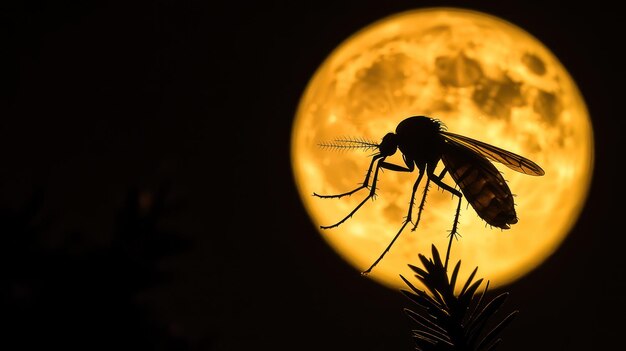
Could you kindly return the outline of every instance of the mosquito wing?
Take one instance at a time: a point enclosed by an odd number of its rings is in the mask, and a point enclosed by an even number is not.
[[[545,174],[544,170],[538,165],[532,161],[526,158],[511,152],[483,142],[461,135],[443,131],[440,132],[448,143],[462,147],[468,148],[476,153],[481,155],[492,161],[498,162],[518,172],[535,176],[541,176]]]

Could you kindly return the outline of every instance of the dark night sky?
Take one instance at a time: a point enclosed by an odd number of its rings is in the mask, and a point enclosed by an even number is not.
[[[253,6],[230,2],[184,1],[126,2],[18,2],[2,10],[2,56],[8,59],[2,67],[0,138],[2,165],[0,172],[0,208],[20,208],[37,188],[44,188],[43,215],[51,220],[43,244],[53,250],[66,245],[68,233],[78,233],[78,251],[107,245],[117,209],[123,205],[127,189],[134,186],[150,191],[167,181],[172,186],[167,199],[175,208],[162,225],[193,243],[189,248],[158,263],[171,279],[141,292],[140,304],[153,311],[153,319],[167,325],[197,350],[411,350],[410,324],[401,309],[411,306],[405,296],[363,278],[330,250],[309,220],[295,190],[289,160],[289,145],[292,119],[306,83],[320,63],[345,38],[375,20],[400,11],[429,6],[463,6],[460,1],[388,1],[258,2]],[[545,1],[533,6],[524,1],[503,2],[477,1],[469,8],[494,14],[521,26],[551,48],[577,82],[588,104],[596,138],[596,166],[589,199],[575,228],[559,250],[538,269],[504,290],[511,294],[503,310],[521,312],[504,333],[502,350],[573,350],[608,349],[623,334],[625,306],[622,293],[626,287],[623,258],[622,197],[618,168],[623,109],[623,55],[616,53],[623,41],[620,11],[597,0],[585,5]]]

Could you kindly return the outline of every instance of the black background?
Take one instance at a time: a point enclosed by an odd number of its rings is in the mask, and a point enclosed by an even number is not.
[[[144,2],[18,2],[3,8],[2,66],[0,204],[5,211],[4,247],[19,234],[5,223],[41,193],[39,216],[48,221],[37,252],[18,245],[4,251],[5,303],[5,343],[44,336],[43,345],[95,348],[108,342],[120,349],[130,345],[125,338],[146,332],[146,325],[156,325],[165,337],[136,342],[134,349],[242,350],[249,349],[300,350],[411,350],[411,325],[401,309],[411,306],[404,296],[362,277],[331,251],[310,222],[295,190],[289,158],[291,124],[300,97],[311,75],[333,49],[354,32],[376,20],[403,10],[432,6],[459,6],[497,15],[527,30],[550,48],[574,77],[588,105],[595,133],[595,169],[588,201],[574,230],[561,247],[538,269],[503,290],[512,294],[503,309],[521,311],[503,335],[502,350],[570,350],[611,349],[621,339],[624,313],[623,212],[620,162],[624,72],[622,53],[623,36],[621,12],[608,3],[538,2],[378,1],[257,2],[253,4],[185,0]],[[152,269],[167,278],[125,289],[144,276],[121,265],[84,266],[95,251],[113,248],[111,235],[132,189],[155,195],[164,184],[170,185],[164,203],[171,208],[158,225],[187,243],[170,255],[157,258]],[[54,266],[60,257],[81,257],[63,266]],[[76,304],[77,288],[90,298]],[[144,311],[140,319],[134,314],[136,309]],[[50,273],[45,267],[62,267]],[[128,294],[127,300],[111,297]]]

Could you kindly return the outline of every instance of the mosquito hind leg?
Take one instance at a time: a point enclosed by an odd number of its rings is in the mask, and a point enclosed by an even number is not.
[[[447,271],[447,269],[452,242],[454,238],[458,235],[457,230],[458,223],[459,219],[461,204],[462,197],[459,197],[459,199],[456,212],[452,229],[450,235],[449,243],[447,249],[444,267]]]
[[[446,255],[445,263],[444,267],[447,268],[448,261],[449,259],[449,255],[453,239],[458,235],[457,229],[458,227],[458,222],[460,214],[460,210],[462,198],[462,193],[458,190],[444,183],[441,179],[447,170],[445,168],[440,177],[433,176],[432,181],[443,189],[449,192],[458,197],[458,203],[453,224],[452,229],[450,233],[450,239]],[[432,173],[429,174],[432,175]]]

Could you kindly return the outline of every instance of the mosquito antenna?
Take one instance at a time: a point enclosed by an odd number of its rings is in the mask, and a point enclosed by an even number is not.
[[[331,141],[318,143],[318,146],[324,149],[335,150],[344,150],[348,149],[350,150],[361,149],[365,151],[374,150],[379,149],[379,144],[372,141],[368,139],[360,137],[346,137],[342,138],[335,139]]]

